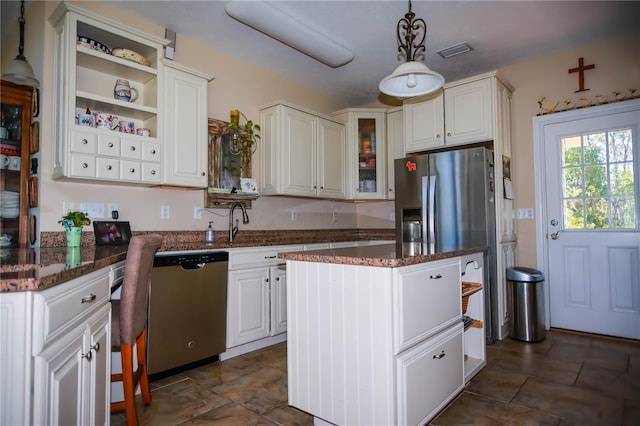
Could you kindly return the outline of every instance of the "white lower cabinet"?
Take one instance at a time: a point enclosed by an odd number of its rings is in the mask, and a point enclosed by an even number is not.
[[[296,261],[287,260],[288,295],[287,300],[289,321],[287,334],[288,388],[289,404],[313,415],[320,420],[339,425],[406,425],[425,424],[462,390],[464,384],[463,327],[461,319],[461,262],[460,257],[395,268]]]
[[[41,291],[6,293],[0,294],[0,384],[0,424],[12,424],[107,425],[110,420],[109,406],[111,337],[110,330],[111,310],[110,301],[110,280],[114,279],[110,266]]]
[[[459,324],[424,342],[404,352],[397,358],[398,394],[398,425],[412,425],[425,424],[432,418],[463,388],[463,337],[462,324]]]
[[[286,289],[286,270],[282,260],[277,259],[277,253],[283,251],[295,251],[302,250],[302,246],[274,246],[231,250],[230,255],[228,277],[228,292],[227,349],[287,332]]]
[[[41,352],[34,357],[34,424],[79,425],[107,425],[110,414],[108,405],[110,386],[110,380],[104,371],[110,371],[110,307],[106,306],[88,320],[87,324],[83,324],[49,345]]]

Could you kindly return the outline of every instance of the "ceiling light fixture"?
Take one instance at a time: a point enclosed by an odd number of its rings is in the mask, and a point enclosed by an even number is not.
[[[23,55],[24,47],[24,28],[25,24],[24,15],[24,0],[21,3],[21,13],[19,21],[20,27],[20,31],[19,52],[15,59],[10,63],[2,77],[3,79],[19,85],[25,85],[33,87],[39,87],[39,82],[35,77],[33,70],[31,66]]]
[[[443,76],[429,69],[424,63],[414,61],[418,53],[425,54],[426,23],[422,18],[415,19],[415,15],[411,10],[411,1],[409,1],[409,11],[397,23],[397,33],[399,45],[398,51],[405,54],[406,62],[400,65],[388,76],[383,79],[379,85],[380,92],[400,98],[406,98],[428,94],[436,91],[441,88],[445,81]],[[419,38],[419,43],[414,43],[417,38]]]
[[[344,65],[352,61],[354,57],[353,53],[336,42],[282,11],[266,1],[232,1],[226,5],[225,10],[231,17],[293,48],[331,67],[336,68]]]

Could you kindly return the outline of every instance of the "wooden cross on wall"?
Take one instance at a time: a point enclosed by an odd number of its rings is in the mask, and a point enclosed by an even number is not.
[[[584,66],[584,57],[579,57],[579,63],[578,67],[574,68],[570,68],[568,71],[569,74],[573,73],[578,72],[579,76],[579,90],[575,91],[575,93],[591,90],[589,89],[585,89],[584,84],[584,71],[594,69],[596,65],[592,64]]]

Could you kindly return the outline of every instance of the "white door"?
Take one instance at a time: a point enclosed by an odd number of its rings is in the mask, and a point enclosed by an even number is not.
[[[546,279],[549,290],[550,326],[554,327],[636,339],[640,339],[640,293],[639,172],[638,130],[640,126],[640,110],[629,112],[606,114],[595,117],[573,119],[547,125],[544,129],[544,141],[546,205],[546,236],[548,269]]]

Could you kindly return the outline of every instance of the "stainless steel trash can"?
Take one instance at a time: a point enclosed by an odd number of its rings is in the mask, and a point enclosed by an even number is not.
[[[510,337],[517,340],[529,342],[536,342],[544,340],[546,336],[545,321],[544,317],[545,313],[544,304],[544,273],[535,269],[524,267],[512,267],[507,269],[508,295],[510,326],[509,325]]]

